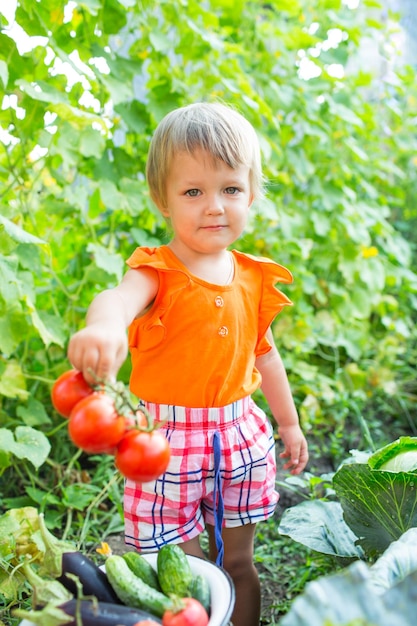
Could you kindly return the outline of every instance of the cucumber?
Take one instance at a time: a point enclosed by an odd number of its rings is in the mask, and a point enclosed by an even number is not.
[[[207,580],[204,576],[198,574],[193,577],[190,585],[189,590],[191,597],[199,601],[203,606],[210,616],[211,598],[211,592],[209,584]]]
[[[116,594],[123,604],[129,606],[147,611],[161,618],[166,610],[174,610],[175,606],[175,600],[168,597],[161,592],[156,590],[148,585],[142,580],[134,574],[122,556],[116,555],[112,555],[106,559],[106,571],[108,579]]]
[[[177,544],[169,544],[164,546],[158,551],[157,560],[157,571],[159,583],[163,592],[167,595],[173,594],[182,597],[190,596],[190,587],[193,577],[190,564],[184,551]]]
[[[122,556],[134,574],[151,587],[161,592],[161,589],[158,578],[157,573],[150,563],[139,553],[131,551],[123,554]]]

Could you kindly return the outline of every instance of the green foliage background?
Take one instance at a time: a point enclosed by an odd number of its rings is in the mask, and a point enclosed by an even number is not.
[[[238,0],[141,0],[87,0],[70,4],[60,0],[19,0],[15,21],[32,37],[43,37],[29,52],[21,52],[8,33],[9,25],[0,8],[0,87],[4,93],[0,116],[3,141],[0,149],[0,473],[4,487],[0,502],[3,509],[30,503],[48,510],[50,523],[68,529],[86,510],[94,516],[103,504],[102,484],[111,483],[106,495],[117,509],[108,526],[109,532],[121,522],[119,495],[110,460],[81,459],[67,440],[64,421],[52,410],[49,394],[54,379],[67,368],[66,347],[69,336],[84,323],[85,310],[95,293],[118,282],[124,271],[124,262],[136,245],[157,245],[168,240],[165,226],[149,199],[144,173],[148,142],[157,123],[171,109],[193,101],[221,99],[238,108],[254,125],[261,141],[268,194],[253,212],[250,227],[238,245],[242,250],[271,257],[291,269],[295,284],[285,289],[295,306],[277,319],[274,327],[306,433],[321,442],[314,453],[337,459],[350,447],[384,443],[403,431],[415,432],[416,298],[417,88],[413,69],[399,65],[383,78],[367,69],[367,53],[362,50],[366,39],[383,44],[396,22],[381,21],[382,6],[374,0],[363,0],[355,11],[339,0],[272,0],[268,3]],[[300,75],[300,63],[314,62],[318,76],[305,80]],[[342,34],[338,46],[328,45],[331,28]],[[345,67],[344,78],[334,78],[334,63]],[[130,370],[127,362],[120,375],[126,383]],[[96,472],[82,478],[92,464]]]

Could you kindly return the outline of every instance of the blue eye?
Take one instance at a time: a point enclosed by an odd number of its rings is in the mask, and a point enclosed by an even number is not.
[[[239,193],[240,190],[236,187],[229,187],[225,189],[226,194],[230,195],[234,195],[238,193]]]
[[[187,195],[191,197],[195,197],[199,195],[199,193],[200,193],[198,189],[190,189],[185,192],[185,195]]]

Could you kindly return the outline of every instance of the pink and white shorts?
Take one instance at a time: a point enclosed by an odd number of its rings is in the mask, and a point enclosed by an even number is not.
[[[125,537],[126,544],[134,546],[141,551],[155,551],[164,544],[188,541],[201,533],[207,523],[214,526],[218,523],[218,510],[220,497],[222,510],[221,527],[235,527],[264,520],[273,515],[279,496],[275,489],[276,470],[275,449],[272,427],[266,415],[254,402],[250,396],[224,407],[191,409],[183,407],[143,403],[156,422],[165,422],[161,430],[170,441],[171,459],[166,472],[155,481],[139,484],[126,479],[124,495]]]

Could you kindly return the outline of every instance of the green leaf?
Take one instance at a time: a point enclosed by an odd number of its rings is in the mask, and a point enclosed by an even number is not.
[[[115,184],[109,180],[101,180],[99,190],[100,188],[100,196],[104,206],[110,209],[114,210],[116,209],[127,208],[126,203],[126,199],[122,193],[120,193]]]
[[[149,122],[149,117],[146,106],[136,100],[133,101],[119,104],[115,107],[116,112],[121,116],[123,120],[130,130],[140,135],[145,132]]]
[[[71,124],[72,127],[81,130],[91,127],[92,123],[96,123],[102,128],[103,132],[107,132],[107,128],[104,120],[100,116],[83,110],[77,107],[68,104],[62,101],[62,102],[52,104],[49,108],[52,112],[55,112],[61,119],[66,121]]]
[[[0,568],[0,593],[5,599],[13,601],[17,597],[20,586],[24,584],[26,578],[18,571],[13,573],[13,577],[8,570],[4,571]]]
[[[1,449],[1,446],[0,448],[0,476],[1,476],[5,469],[6,469],[12,465],[11,455],[7,452]]]
[[[133,181],[132,179],[124,178],[120,180],[119,186],[122,196],[121,205],[128,207],[129,212],[133,215],[138,215],[143,213],[146,202],[144,198],[149,197],[149,192],[143,181]]]
[[[40,626],[62,626],[62,624],[68,623],[68,614],[59,607],[50,602],[40,610],[30,611],[22,609],[17,609],[14,611],[14,615],[22,620],[26,621],[29,624],[36,624]]]
[[[0,555],[7,556],[14,551],[14,545],[19,544],[24,545],[24,541],[28,542],[30,534],[39,529],[38,514],[37,508],[32,507],[24,507],[7,510],[4,514],[0,516]],[[0,440],[3,441],[3,436]]]
[[[360,160],[364,161],[368,161],[369,157],[367,153],[357,144],[359,143],[353,140],[355,139],[350,138],[346,138],[345,140],[345,144]]]
[[[172,44],[168,37],[163,33],[156,31],[150,33],[149,36],[150,41],[153,47],[156,51],[164,53],[168,52],[172,48]]]
[[[20,365],[16,360],[8,360],[0,376],[0,394],[9,398],[18,398],[25,401],[29,395],[26,388],[26,381]]]
[[[30,396],[26,407],[21,405],[17,407],[16,412],[26,426],[34,427],[43,425],[47,424],[51,424],[51,420],[47,413],[43,404],[37,400],[32,396]]]
[[[4,61],[0,60],[0,79],[3,83],[3,87],[6,88],[8,83],[9,76],[8,67],[6,63]]]
[[[417,582],[417,529],[412,528],[401,536],[398,541],[393,542],[373,566],[369,567],[359,560],[337,574],[319,578],[307,584],[303,593],[296,598],[286,616],[279,622],[280,626],[314,626],[349,625],[353,626],[377,624],[379,626],[389,626],[393,624],[407,626],[414,623],[415,611],[415,602],[414,595]]]
[[[84,0],[80,3],[82,7],[86,9],[91,15],[97,15],[101,8],[102,8],[102,4],[101,0]]]
[[[46,508],[47,510],[53,507],[59,508],[61,501],[61,497],[57,496],[50,492],[45,492],[44,490],[38,489],[34,487],[27,487],[25,491],[31,502],[35,503],[41,508]]]
[[[271,2],[271,6],[278,11],[286,12],[288,15],[299,15],[302,10],[299,0],[274,0]]]
[[[334,556],[348,558],[361,558],[364,552],[354,544],[357,538],[344,521],[342,508],[338,502],[329,502],[318,500],[312,500],[303,502],[285,510],[279,525],[279,533],[290,537],[315,551]]]
[[[159,240],[155,237],[150,236],[145,230],[136,228],[132,228],[130,232],[134,240],[139,246],[144,246],[153,247],[159,245]]]
[[[16,80],[16,85],[25,93],[29,95],[32,99],[52,104],[67,103],[68,99],[67,95],[63,92],[57,89],[50,84],[44,81],[39,81],[35,84],[23,79]]]
[[[287,614],[279,622],[279,626],[394,626],[409,626],[414,623],[415,615],[415,606],[414,595],[417,582],[417,572],[413,572],[397,585],[383,594],[379,594],[374,590],[370,571],[365,563],[358,561],[339,573],[320,578],[307,584],[304,592],[296,598]]]
[[[336,116],[342,120],[350,125],[361,127],[363,126],[363,122],[358,115],[351,110],[351,109],[340,103],[338,103],[333,100],[329,101],[330,107],[330,111]]]
[[[112,2],[107,0],[102,10],[102,21],[103,27],[106,33],[113,34],[119,33],[126,26],[128,14],[122,5],[118,2]]]
[[[33,428],[24,426],[18,426],[13,434],[9,429],[0,429],[0,447],[4,452],[9,453],[20,459],[29,460],[35,468],[39,468],[45,461],[48,457],[51,447],[49,441],[45,435],[39,431]]]
[[[12,431],[2,428],[0,431],[1,440],[0,438],[0,454],[1,452],[0,461],[0,468],[5,469],[11,465],[11,457],[13,448],[15,443]]]
[[[28,297],[24,297],[24,301],[28,309],[33,326],[36,330],[47,348],[50,344],[56,344],[63,347],[64,343],[64,338],[60,329],[56,333],[54,326],[47,323],[47,321],[42,319],[42,312],[37,310],[36,306]]]
[[[358,538],[358,542],[368,556],[380,555],[389,545],[393,541],[397,539],[409,528],[417,525],[417,472],[400,472],[396,473],[372,469],[368,464],[353,463],[344,465],[334,474],[333,482],[337,496],[343,509],[343,516],[345,521]]]
[[[331,228],[332,224],[331,218],[326,214],[316,212],[311,216],[314,227],[314,233],[319,236],[326,236],[329,232]]]
[[[372,304],[369,297],[369,291],[356,287],[351,294],[351,298],[350,302],[352,306],[352,316],[357,319],[368,319],[372,309]]]
[[[120,254],[110,253],[105,247],[98,244],[92,244],[92,243],[87,246],[87,250],[93,254],[97,267],[104,270],[107,274],[115,276],[119,281],[122,277],[125,263]]]
[[[17,258],[12,256],[4,257],[0,256],[0,293],[4,301],[8,304],[13,304],[13,308],[18,309],[19,307],[16,302],[19,298],[19,292],[17,284],[19,282],[17,278],[18,270],[18,263]]]
[[[36,244],[47,245],[45,241],[29,233],[20,227],[15,224],[4,216],[0,215],[0,230],[3,228],[8,235],[15,241],[19,243],[26,244]]]
[[[82,511],[86,509],[96,497],[100,490],[98,487],[90,484],[74,484],[72,485],[67,485],[63,490],[63,503],[70,508],[73,508],[77,510]]]
[[[19,305],[18,301],[16,299],[13,303],[13,308],[10,308],[4,317],[0,317],[0,351],[6,355],[11,355],[18,347],[22,340],[22,337],[28,333],[29,326],[26,315],[24,315],[22,311],[18,309]],[[15,388],[17,386],[12,383],[11,388]],[[0,391],[2,387],[0,381]],[[19,383],[19,375],[17,380]],[[14,395],[9,397],[15,397]]]
[[[114,103],[116,105],[132,100],[134,95],[133,88],[133,81],[131,80],[128,82],[121,81],[117,78],[111,75],[103,75],[101,79],[104,84],[108,90],[111,99]]]
[[[81,154],[87,158],[92,157],[99,158],[105,148],[105,137],[99,132],[91,128],[87,128],[82,132],[80,140],[79,149]]]
[[[374,588],[379,594],[392,587],[412,573],[417,571],[417,528],[412,528],[407,531],[396,541],[392,542],[384,553],[371,567],[369,572],[371,581]]]

